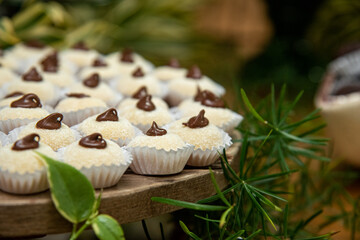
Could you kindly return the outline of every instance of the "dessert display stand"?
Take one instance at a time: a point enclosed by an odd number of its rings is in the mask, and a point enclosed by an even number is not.
[[[135,174],[129,171],[124,174],[117,185],[103,190],[100,208],[100,213],[109,214],[122,224],[133,222],[171,212],[178,210],[178,207],[151,201],[151,197],[163,197],[186,201],[194,202],[215,194],[215,189],[211,180],[209,169],[206,167],[201,168],[186,168],[180,173],[175,175],[161,176],[144,176]],[[72,230],[72,225],[63,218],[57,211],[52,203],[49,191],[37,194],[29,195],[16,195],[10,194],[0,191],[0,239],[4,239],[22,237],[39,236],[49,234],[69,232]],[[227,185],[219,161],[211,166],[218,184],[222,189]],[[238,160],[237,156],[241,144],[237,142],[232,145],[227,151],[227,156],[232,167],[236,167],[238,162],[233,160]],[[233,139],[240,139],[238,132],[234,132]],[[98,189],[95,194],[98,195],[100,191]]]

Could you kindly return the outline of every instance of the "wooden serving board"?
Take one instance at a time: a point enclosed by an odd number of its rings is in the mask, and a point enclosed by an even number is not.
[[[211,180],[208,168],[187,168],[178,175],[162,176],[143,176],[128,172],[124,174],[117,185],[108,189],[104,189],[100,209],[100,213],[108,214],[118,220],[120,224],[133,222],[171,212],[179,209],[179,207],[159,203],[151,201],[151,196],[164,197],[193,202],[210,196],[216,193]],[[63,218],[56,210],[52,202],[49,191],[37,194],[29,195],[13,195],[0,191],[0,238],[35,236],[57,233],[70,232],[73,226]],[[212,167],[217,181],[220,187],[224,188],[227,184],[222,172],[219,163],[215,163]],[[240,148],[240,143],[234,143],[227,151],[228,158],[232,166],[237,166],[237,161],[233,161]]]

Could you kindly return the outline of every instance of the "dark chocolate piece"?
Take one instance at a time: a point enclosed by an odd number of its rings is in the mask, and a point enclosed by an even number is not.
[[[135,78],[139,78],[144,76],[144,72],[142,71],[141,67],[138,67],[132,74],[133,77]]]
[[[42,107],[39,97],[36,95],[31,93],[25,95],[19,99],[15,101],[13,101],[10,105],[11,108],[19,108],[17,107],[24,108],[38,108]]]
[[[79,145],[86,148],[93,148],[102,149],[106,148],[107,144],[105,140],[103,139],[101,134],[99,133],[94,133],[92,134],[82,138],[81,139],[79,142]]]
[[[180,68],[180,65],[179,61],[175,58],[171,58],[168,63],[168,67],[169,66],[173,68]]]
[[[155,121],[154,120],[151,127],[146,133],[146,135],[149,136],[161,136],[167,134],[167,131],[165,129],[159,128]]]
[[[81,93],[69,93],[65,95],[68,97],[81,98],[91,97],[89,95]]]
[[[150,95],[146,95],[146,96],[142,98],[138,101],[136,106],[138,107],[136,108],[146,111],[152,111],[156,109],[156,108],[152,101],[151,100],[152,96]]]
[[[106,67],[107,65],[107,64],[104,60],[100,58],[96,58],[93,62],[92,66],[95,67]]]
[[[200,69],[197,65],[193,65],[188,71],[186,76],[187,78],[196,79],[201,79],[202,77],[202,73]]]
[[[117,112],[115,108],[111,108],[101,114],[97,116],[96,121],[100,122],[105,121],[117,121],[119,120]]]
[[[147,89],[146,86],[141,86],[143,87],[139,88],[137,92],[135,92],[132,96],[132,98],[136,99],[140,99],[148,95]]]
[[[201,102],[202,98],[203,100],[203,95],[201,90],[199,86],[197,86],[197,92],[194,98],[194,101],[199,102]]]
[[[24,93],[17,91],[16,92],[12,92],[12,93],[6,95],[4,98],[9,98],[13,97],[20,96],[24,95]]]
[[[332,93],[332,95],[337,96],[342,95],[346,95],[356,92],[360,92],[360,85],[358,84],[353,84],[351,85],[346,85],[340,88],[339,88]]]
[[[53,130],[62,128],[61,127],[61,123],[63,119],[63,115],[60,113],[53,113],[44,118],[40,120],[36,123],[36,128],[43,129]]]
[[[84,80],[83,83],[84,85],[91,88],[95,88],[99,85],[100,81],[100,77],[98,73],[95,73],[93,74]]]
[[[77,43],[72,46],[72,48],[77,50],[88,51],[89,49],[86,44],[82,41],[81,41]]]
[[[125,62],[132,63],[134,62],[133,58],[132,54],[133,56],[133,53],[131,49],[127,48],[125,48],[122,52],[120,57],[120,61]]]
[[[210,107],[219,108],[224,108],[225,106],[224,102],[218,97],[210,91],[206,90],[202,91],[200,91],[201,92],[197,94],[194,99],[196,101],[200,101],[202,105]],[[198,90],[199,91],[199,87]]]
[[[57,52],[55,52],[49,55],[40,62],[40,63],[42,66],[43,71],[48,72],[57,72],[58,70],[58,65],[59,67],[58,61]]]
[[[205,110],[201,110],[198,115],[193,117],[189,119],[187,123],[184,123],[182,124],[190,128],[201,128],[207,126],[209,124],[209,120],[204,116],[205,112]]]
[[[37,40],[30,40],[26,42],[25,41],[25,45],[28,47],[32,48],[36,48],[41,49],[46,47],[47,46],[43,43]]]
[[[38,82],[43,80],[42,76],[39,74],[35,67],[33,67],[21,77],[25,81],[33,81]]]
[[[35,149],[39,147],[40,136],[38,134],[34,133],[26,136],[21,139],[17,140],[14,144],[13,143],[12,150],[19,151],[33,149]]]

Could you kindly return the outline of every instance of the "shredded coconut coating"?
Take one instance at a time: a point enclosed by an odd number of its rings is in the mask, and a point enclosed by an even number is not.
[[[168,86],[170,92],[174,92],[179,94],[185,97],[193,97],[196,95],[197,91],[197,87],[199,86],[201,90],[208,90],[216,94],[216,95],[220,95],[223,94],[222,89],[219,89],[219,87],[207,77],[203,76],[201,79],[197,80],[185,78],[180,78],[170,81]]]
[[[129,107],[132,108],[136,107],[137,102],[139,101],[138,99],[128,98],[120,102],[118,109],[121,111],[127,111],[127,110]],[[156,107],[162,108],[166,110],[168,110],[169,109],[167,103],[160,98],[156,97],[152,97],[151,101],[155,104]]]
[[[83,79],[93,74],[94,73],[99,73],[99,74],[103,79],[107,79],[108,80],[117,76],[119,76],[119,72],[116,68],[109,65],[108,66],[100,67],[94,67],[92,66],[83,68],[79,74],[80,78]]]
[[[153,77],[149,75],[139,78],[128,77],[120,80],[117,83],[117,90],[123,94],[129,96],[130,96],[138,89],[143,86],[146,86],[147,89],[149,94],[153,95],[158,96],[162,94],[162,91],[161,86],[159,81]]]
[[[195,116],[203,109],[204,109],[206,114],[205,114],[207,119],[208,118],[211,123],[219,127],[233,120],[234,116],[231,110],[224,108],[216,108],[204,106],[199,103],[200,102],[195,102],[191,100],[185,100],[178,107],[182,114],[189,117],[191,116]]]
[[[26,93],[33,93],[37,95],[41,100],[42,101],[48,101],[53,99],[55,95],[56,91],[54,85],[51,83],[44,80],[40,82],[29,82],[18,80],[17,81],[13,81],[8,87],[7,92],[9,93],[13,92],[18,91]]]
[[[65,62],[70,61],[76,65],[78,67],[82,67],[91,65],[93,61],[98,55],[98,54],[95,50],[91,50],[85,51],[74,49],[68,49],[63,51],[62,51],[60,55],[60,59]]]
[[[168,134],[161,136],[148,136],[146,135],[138,136],[131,141],[128,145],[130,147],[147,147],[151,148],[153,147],[157,149],[164,149],[165,151],[176,150],[184,147],[186,144],[178,135],[169,133]]]
[[[154,121],[160,126],[164,125],[171,122],[172,121],[172,117],[169,111],[165,110],[161,108],[156,108],[155,110],[151,111],[144,111],[135,107],[130,107],[124,112],[120,112],[120,115],[124,117],[130,121],[131,123],[135,125],[140,124],[145,125],[150,124]]]
[[[60,101],[56,107],[55,110],[61,112],[67,112],[76,111],[88,108],[97,107],[107,107],[106,103],[102,100],[97,98],[92,97],[82,98],[77,98],[69,97],[71,98],[66,98]]]
[[[39,59],[47,55],[48,54],[50,54],[53,49],[49,47],[41,48],[33,48],[29,47],[22,43],[18,43],[20,44],[16,44],[10,51],[10,54],[20,59],[32,58]]]
[[[72,74],[66,71],[59,71],[55,73],[49,72],[43,72],[41,73],[44,78],[45,79],[55,85],[59,87],[65,87],[69,86],[75,82],[75,79]]]
[[[98,98],[101,99],[106,102],[113,100],[116,96],[115,97],[115,92],[107,85],[103,83],[100,83],[97,87],[93,88],[90,88],[85,86],[81,83],[74,84],[76,85],[71,86],[69,92],[79,93],[83,93],[91,96],[92,97]]]
[[[202,150],[211,149],[214,147],[218,147],[224,144],[223,136],[219,128],[214,125],[210,124],[205,127],[201,128],[190,128],[183,125],[182,123],[187,122],[189,118],[184,118],[172,123],[169,127],[169,133],[173,133],[178,135],[186,142],[195,146],[195,150],[199,148]]]
[[[164,81],[168,81],[179,78],[185,77],[186,73],[187,70],[182,68],[175,68],[167,66],[160,66],[154,70],[154,74],[159,80]]]
[[[124,62],[119,61],[119,52],[115,52],[107,56],[105,61],[112,67],[115,67],[118,71],[119,73],[124,74],[131,74],[136,68],[141,67],[144,72],[147,73],[151,71],[152,71],[152,65],[149,61],[145,59],[140,55],[136,53],[132,53],[133,59],[134,60],[132,63]]]
[[[17,77],[15,73],[14,73],[9,69],[2,67],[0,67],[0,87],[5,83],[10,82],[16,79]]]
[[[63,161],[73,166],[78,169],[84,168],[89,168],[93,166],[99,166],[103,165],[107,166],[125,164],[126,160],[124,154],[122,150],[117,144],[110,140],[105,139],[107,145],[105,149],[87,148],[83,147],[79,145],[78,141],[71,144],[65,149],[64,154]]]
[[[49,113],[45,110],[41,108],[14,108],[6,107],[0,110],[0,120],[4,120],[15,119],[19,118],[20,119],[38,119],[43,118],[49,115]]]
[[[5,98],[1,100],[0,101],[0,107],[10,107],[10,104],[14,101],[19,99],[23,96],[14,96],[16,97]]]
[[[38,122],[32,122],[24,127],[21,131],[18,137],[18,139],[19,139],[27,135],[32,133],[36,133],[40,135],[41,142],[46,144],[52,148],[55,151],[60,148],[68,145],[75,141],[75,135],[73,131],[67,126],[63,123],[60,129],[49,130],[47,129],[40,129],[36,128],[36,123]]]
[[[20,151],[16,151],[12,150],[12,143],[0,149],[0,157],[1,155],[0,164],[0,171],[3,170],[8,171],[11,173],[17,173],[21,174],[28,173],[33,173],[38,170],[42,170],[46,167],[40,157],[34,152],[34,150],[52,158],[56,159],[56,155],[54,151],[48,146],[44,144],[40,143],[39,148]]]
[[[114,140],[122,139],[124,140],[133,138],[135,135],[135,131],[133,126],[127,119],[119,117],[119,121],[103,121],[99,122],[95,120],[97,116],[92,116],[83,121],[79,126],[79,130],[85,134],[86,135],[88,135],[95,132],[98,132],[102,134],[103,138]]]

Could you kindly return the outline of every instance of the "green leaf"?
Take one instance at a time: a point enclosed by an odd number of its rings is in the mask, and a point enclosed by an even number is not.
[[[255,198],[253,195],[253,194],[247,186],[247,184],[244,184],[244,187],[252,201],[252,202],[259,211],[270,223],[277,232],[277,229],[273,222],[267,213],[264,209]]]
[[[200,204],[187,202],[185,201],[175,200],[167,198],[157,197],[152,197],[151,200],[157,202],[168,204],[185,208],[203,211],[222,211],[227,209],[227,207],[223,206],[219,206]]]
[[[211,219],[207,217],[203,217],[195,214],[194,216],[197,218],[201,219],[208,222],[219,223],[220,223],[220,220],[215,219]],[[208,214],[207,215],[208,217]]]
[[[52,199],[56,208],[61,215],[69,221],[73,223],[78,223],[87,219],[92,213],[95,202],[95,195],[94,190],[91,184],[83,174],[73,167],[69,165],[53,159],[37,152],[38,155],[42,157],[47,166],[47,175],[50,187]]]
[[[231,207],[231,205],[227,200],[221,191],[216,181],[213,171],[212,171],[210,167],[209,169],[211,178],[212,181],[218,196],[219,196],[222,201],[229,207]]]
[[[225,240],[234,240],[241,236],[246,231],[244,230],[239,230],[239,231],[232,235],[226,238]]]
[[[196,235],[197,234],[192,233],[182,221],[179,221],[179,223],[181,227],[186,234],[192,238],[196,240],[201,240],[201,238]]]
[[[233,207],[230,207],[221,215],[219,227],[222,228],[223,228],[226,222],[226,219],[228,215],[233,209]]]
[[[99,215],[94,219],[92,223],[92,227],[97,237],[102,240],[125,240],[124,234],[122,229],[121,227],[116,220],[111,217],[107,215],[103,214]]]
[[[265,124],[268,124],[268,122],[263,119],[254,108],[251,104],[244,90],[242,88],[241,90],[241,95],[244,102],[249,111],[252,113],[255,118],[257,118],[257,119]]]
[[[245,239],[248,240],[249,240],[253,238],[257,235],[262,231],[262,229],[258,229],[257,231],[253,233],[249,236]]]

